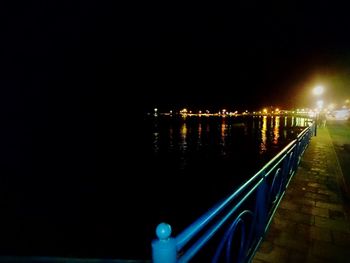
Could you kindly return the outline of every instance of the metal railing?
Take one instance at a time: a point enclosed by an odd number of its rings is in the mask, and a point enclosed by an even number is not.
[[[173,263],[187,262],[197,259],[197,262],[250,262],[259,246],[290,181],[296,171],[302,156],[315,130],[315,123],[313,123],[301,132],[296,139],[291,142],[261,169],[246,182],[224,200],[218,203],[175,237],[171,237],[171,226],[166,223],[159,224],[156,229],[157,238],[152,243],[152,262],[157,263]]]

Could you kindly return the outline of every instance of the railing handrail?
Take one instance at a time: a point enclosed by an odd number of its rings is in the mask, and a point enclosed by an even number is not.
[[[261,176],[261,173],[265,170],[292,147],[297,140],[295,139],[286,146],[274,157],[247,181],[237,188],[237,189],[234,193],[220,201],[211,209],[199,218],[186,228],[176,237],[177,247],[179,249],[183,248],[186,244],[188,240],[189,240],[195,235],[216,215],[231,201],[247,188],[251,183],[257,179],[257,177]]]
[[[158,239],[153,241],[153,259],[155,263],[186,262],[194,256],[211,238],[217,231],[242,205],[252,194],[257,193],[257,196],[264,200],[256,200],[254,216],[253,220],[258,222],[259,226],[255,229],[251,226],[250,231],[257,233],[254,240],[249,240],[255,248],[250,248],[249,251],[255,251],[262,238],[281,199],[284,194],[285,188],[288,184],[296,169],[302,155],[305,150],[312,135],[313,124],[306,128],[292,141],[286,146],[257,172],[247,181],[241,185],[230,195],[214,205],[214,206],[192,223],[174,238],[171,237],[171,227],[166,224],[160,224],[157,228],[157,233]],[[205,233],[198,237],[197,241],[180,256],[176,256],[193,238],[199,235],[209,223],[213,224]],[[226,215],[222,215],[221,219],[217,219],[218,222],[212,222],[228,205],[235,205]],[[270,186],[270,190],[268,193],[266,178],[270,176],[274,176]],[[244,221],[236,217],[235,221],[235,227],[238,223],[237,219]],[[239,197],[241,198],[233,204],[233,200]],[[167,254],[172,255],[172,259],[167,258]],[[270,211],[265,211],[267,206]],[[244,196],[239,196],[244,193]],[[260,204],[262,208],[258,207]]]

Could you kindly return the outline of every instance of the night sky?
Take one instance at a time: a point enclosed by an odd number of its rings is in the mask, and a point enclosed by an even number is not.
[[[334,1],[327,3],[320,1],[300,1],[277,1],[273,3],[264,1],[236,1],[230,4],[208,3],[203,2],[196,4],[164,3],[132,5],[126,15],[119,17],[111,16],[109,22],[113,25],[117,20],[122,29],[115,32],[118,44],[124,47],[136,48],[125,57],[132,73],[129,79],[135,89],[140,90],[147,106],[153,105],[166,109],[172,106],[203,107],[229,107],[241,109],[248,108],[252,109],[272,105],[288,108],[310,106],[310,91],[316,84],[323,84],[331,98],[338,99],[346,96],[349,82],[349,24],[346,11],[347,7]]]
[[[126,107],[136,112],[153,110],[154,106],[164,110],[191,106],[195,109],[213,108],[254,109],[271,105],[287,108],[310,106],[313,99],[309,92],[316,84],[323,84],[331,100],[338,100],[350,95],[347,90],[350,79],[349,25],[346,5],[332,1],[327,2],[317,1],[300,2],[292,1],[236,1],[230,4],[218,3],[143,2],[139,1],[118,5],[111,3],[98,4],[94,1],[51,1],[47,3],[36,1],[20,5],[7,5],[2,9],[5,28],[3,36],[6,47],[3,51],[7,64],[4,83],[6,99],[2,106],[7,109],[34,108],[66,103],[68,111],[80,108],[104,112],[106,106],[119,111]],[[24,106],[23,99],[30,98],[31,104]]]

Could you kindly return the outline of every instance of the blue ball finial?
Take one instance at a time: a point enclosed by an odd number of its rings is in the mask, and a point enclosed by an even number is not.
[[[172,230],[170,225],[166,223],[161,223],[157,226],[156,230],[156,234],[159,239],[162,240],[168,239],[170,237]]]

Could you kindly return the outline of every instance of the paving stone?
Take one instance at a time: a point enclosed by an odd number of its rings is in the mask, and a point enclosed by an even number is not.
[[[285,218],[293,222],[297,223],[308,224],[313,225],[315,220],[313,215],[309,215],[300,213],[299,212],[295,212],[281,208],[279,209],[278,209],[276,213]]]
[[[325,217],[329,218],[329,210],[325,208],[323,208],[312,206],[304,206],[302,207],[301,208],[301,212],[307,214],[311,215],[315,215],[323,217]]]
[[[349,263],[350,254],[350,250],[342,248],[333,244],[329,242],[317,241],[315,241],[312,246],[311,251],[312,255],[323,258],[327,259],[331,262]]]
[[[259,251],[262,253],[267,254],[272,252],[273,248],[273,246],[274,246],[272,242],[266,241],[267,242],[263,242],[260,247]]]
[[[305,187],[306,186],[300,188],[302,189],[301,190],[306,192],[304,193],[315,193],[317,194],[319,189],[320,188],[307,186]]]
[[[301,252],[295,251],[291,251],[291,253],[289,253],[288,261],[285,263],[304,262],[305,262],[307,257],[307,254]]]
[[[347,248],[350,249],[350,234],[348,233],[340,232],[336,231],[332,231],[333,240],[336,245],[342,246]]]
[[[332,219],[341,219],[345,220],[346,218],[346,216],[344,212],[333,210],[329,210],[329,217]]]
[[[286,200],[286,201],[280,203],[280,207],[288,210],[295,211],[300,211],[301,207],[301,205]]]
[[[315,217],[315,226],[328,229],[342,232],[346,233],[350,233],[350,226],[349,221],[337,219],[332,219],[316,216]]]
[[[288,250],[293,250],[301,252],[307,252],[309,248],[310,244],[310,240],[305,240],[301,235],[297,235],[294,233],[281,232],[280,235],[276,236],[274,239],[273,243],[281,247],[284,247],[290,249]]]
[[[307,192],[304,194],[305,198],[307,198],[317,201],[323,201],[327,202],[330,201],[330,197],[327,195],[320,194]]]
[[[308,263],[329,263],[331,262],[327,259],[318,257],[309,253],[307,256],[307,257],[305,261],[300,261],[298,262],[296,261],[292,263],[299,263],[303,262]]]
[[[318,193],[323,194],[330,196],[334,196],[338,197],[338,194],[336,192],[328,190],[329,189],[325,189],[319,188],[318,191]]]
[[[322,187],[322,185],[318,183],[309,183],[306,185],[313,187],[317,187],[315,188],[319,187],[317,188]]]
[[[285,248],[280,247],[278,246],[274,246],[274,248],[268,253],[263,253],[259,251],[256,254],[254,258],[255,259],[260,260],[264,262],[275,263],[287,262],[288,258],[288,250]]]
[[[337,204],[324,202],[320,201],[316,201],[316,207],[326,208],[332,210],[343,212],[345,212],[345,211],[342,204]]]
[[[297,223],[281,217],[276,215],[273,219],[270,229],[277,229],[289,232],[294,232],[297,228]]]
[[[295,202],[300,204],[314,206],[316,205],[316,201],[314,200],[309,199],[304,197],[300,197],[296,199]]]
[[[296,235],[303,237],[306,240],[316,240],[323,241],[332,242],[332,235],[331,231],[327,229],[321,228],[315,226],[305,225],[300,224],[297,227]]]

